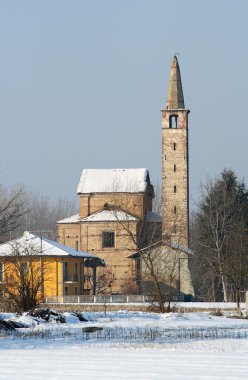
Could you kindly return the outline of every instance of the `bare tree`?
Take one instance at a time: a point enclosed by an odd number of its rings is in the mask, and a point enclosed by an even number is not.
[[[115,213],[116,218],[124,231],[125,240],[128,237],[136,252],[133,256],[137,261],[137,281],[141,291],[146,282],[146,291],[148,291],[148,286],[155,296],[159,306],[159,311],[166,312],[165,301],[169,301],[169,310],[171,301],[175,296],[180,268],[180,260],[186,258],[187,254],[180,249],[180,240],[177,235],[176,241],[173,241],[171,232],[162,237],[162,226],[160,214],[161,212],[161,197],[156,199],[155,208],[156,212],[147,211],[143,218],[139,218],[136,225],[127,213],[126,218],[118,218],[120,209],[113,202],[111,206]],[[128,204],[125,205],[124,209],[132,213],[132,198],[127,198]],[[184,271],[185,263],[182,268]]]
[[[0,283],[0,291],[16,311],[27,311],[36,307],[40,302],[43,296],[43,291],[42,287],[44,281],[49,282],[49,269],[43,262],[41,270],[40,257],[40,249],[36,245],[13,242],[10,247],[11,252],[1,253],[1,274],[2,280]]]
[[[242,288],[245,289],[248,283],[248,231],[247,227],[243,221],[238,221],[232,228],[227,238],[226,246],[225,269],[225,274],[227,278],[229,285],[234,288],[235,299],[237,306],[237,311],[240,312],[240,292]]]
[[[71,214],[75,213],[76,208],[74,201],[68,200],[63,198],[59,198],[52,202],[48,196],[38,195],[26,190],[25,195],[25,201],[27,209],[26,214],[22,216],[20,226],[16,232],[15,237],[22,234],[25,230],[32,231],[45,237],[52,240],[57,240],[57,229],[56,222],[61,219]]]
[[[193,243],[194,247],[197,252],[196,261],[198,268],[205,268],[205,273],[210,273],[209,280],[212,281],[211,287],[213,290],[215,299],[221,296],[223,291],[223,298],[226,303],[230,299],[230,279],[236,277],[237,273],[241,273],[233,262],[234,256],[238,266],[242,267],[242,272],[245,267],[243,257],[245,256],[244,245],[245,238],[247,234],[245,231],[248,225],[248,193],[243,182],[238,180],[234,172],[230,170],[224,170],[218,179],[210,180],[202,187],[202,197],[195,216],[193,231]],[[237,241],[235,249],[230,242]],[[236,275],[234,277],[233,270],[235,266]],[[243,235],[241,239],[241,231]]]
[[[88,280],[90,284],[91,290],[93,294],[94,295],[98,295],[108,293],[112,287],[113,284],[115,280],[115,277],[110,268],[106,268],[105,270],[98,270],[98,276],[94,278],[93,270],[88,276]]]
[[[10,233],[16,230],[21,224],[22,218],[26,214],[27,210],[25,199],[25,193],[22,187],[18,189],[10,191],[0,186],[0,242],[2,243],[8,239]]]

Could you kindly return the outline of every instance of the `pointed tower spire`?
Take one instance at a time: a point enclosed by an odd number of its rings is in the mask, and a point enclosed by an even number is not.
[[[168,88],[168,95],[166,103],[166,109],[185,109],[184,102],[183,92],[181,80],[180,70],[177,58],[178,57],[174,56],[171,68],[170,77]]]

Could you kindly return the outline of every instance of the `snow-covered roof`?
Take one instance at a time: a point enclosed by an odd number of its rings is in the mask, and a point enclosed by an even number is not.
[[[159,241],[157,242],[152,244],[148,246],[143,248],[139,251],[137,251],[127,256],[127,258],[136,258],[140,256],[140,252],[144,252],[150,250],[156,249],[159,247],[163,247],[163,246],[171,248],[175,250],[177,250],[187,254],[189,256],[193,256],[193,251],[188,247],[181,245],[176,242],[171,242]]]
[[[131,215],[123,211],[113,210],[101,210],[84,218],[80,218],[80,215],[78,214],[65,218],[57,222],[57,224],[70,224],[84,222],[94,222],[121,221],[133,221],[138,220],[138,219]]]
[[[82,169],[81,175],[77,191],[78,194],[99,193],[103,193],[116,192],[114,193],[127,192],[134,193],[141,192],[145,192],[147,185],[149,182],[149,174],[147,169],[143,168],[137,169]]]
[[[78,223],[80,220],[80,215],[78,214],[74,214],[76,215],[73,215],[69,217],[67,217],[61,220],[57,221],[57,224],[72,223]]]
[[[37,236],[29,233],[25,233],[23,237],[16,239],[4,244],[0,245],[0,256],[13,256],[18,249],[18,254],[22,255],[35,254],[38,256],[67,256],[71,257],[92,258],[96,258],[96,256],[87,252],[82,251],[78,251],[72,248],[50,240],[43,238]]]
[[[162,216],[158,214],[151,211],[147,211],[146,214],[146,221],[152,223],[161,223],[162,221]]]
[[[193,251],[190,248],[180,244],[176,242],[171,242],[170,244],[172,248],[174,248],[184,252],[190,255],[193,255]]]
[[[123,211],[113,210],[103,210],[99,212],[97,212],[81,220],[82,222],[89,221],[99,221],[97,222],[106,221],[133,221],[138,220],[138,219],[131,215]]]

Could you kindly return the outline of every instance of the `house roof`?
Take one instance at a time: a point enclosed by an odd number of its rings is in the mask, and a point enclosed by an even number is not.
[[[149,174],[148,170],[144,168],[140,168],[136,169],[83,169],[81,173],[80,179],[77,190],[77,194],[102,193],[109,193],[113,192],[117,193],[128,192],[130,193],[145,192],[148,184],[150,183]]]
[[[66,223],[64,224],[71,223],[78,223],[80,220],[80,215],[78,214],[76,214],[65,218],[58,221],[57,220],[57,224],[62,224]]]
[[[139,251],[137,251],[126,257],[129,258],[138,258],[140,254],[140,252],[144,252],[148,250],[152,250],[157,248],[161,246],[165,246],[169,248],[171,248],[175,250],[180,251],[187,254],[189,256],[193,256],[193,251],[188,247],[181,245],[176,242],[169,242],[159,241],[157,242],[152,244],[148,246],[143,248]]]
[[[139,220],[135,217],[123,211],[119,210],[101,210],[84,218],[80,218],[79,214],[74,215],[70,217],[63,219],[57,222],[59,224],[73,223],[90,222],[98,222],[119,221],[135,221]]]
[[[25,256],[25,253],[30,254],[32,249],[38,256],[62,256],[88,258],[96,258],[96,256],[87,252],[77,250],[54,241],[36,236],[36,235],[25,232],[24,235],[20,238],[10,241],[7,243],[0,245],[0,256],[13,256],[15,251],[18,249],[18,254]]]

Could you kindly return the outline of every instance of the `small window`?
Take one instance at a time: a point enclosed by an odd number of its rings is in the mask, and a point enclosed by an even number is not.
[[[178,128],[178,116],[174,115],[172,115],[171,117],[170,115],[169,124],[169,128]]]
[[[74,287],[74,295],[77,296],[78,294],[78,288],[76,287]]]
[[[109,231],[104,231],[102,235],[102,244],[103,248],[111,248],[115,247],[115,234],[112,230],[111,232]]]
[[[177,188],[175,184],[174,186],[174,193],[178,192],[177,191]]]
[[[176,148],[176,143],[173,143],[173,149],[175,152]]]
[[[65,262],[64,265],[64,270],[65,274],[68,274],[68,262]]]
[[[176,214],[177,210],[176,206],[174,206],[174,214]]]
[[[28,263],[26,262],[24,262],[20,264],[20,275],[23,276],[27,275],[28,271]]]
[[[68,287],[65,287],[65,296],[68,296]]]
[[[165,161],[166,159],[166,154],[164,157]]]
[[[3,280],[3,263],[0,262],[0,282],[4,281]]]
[[[74,274],[78,274],[78,268],[77,263],[74,263]]]
[[[176,172],[176,164],[174,164],[174,172]]]

